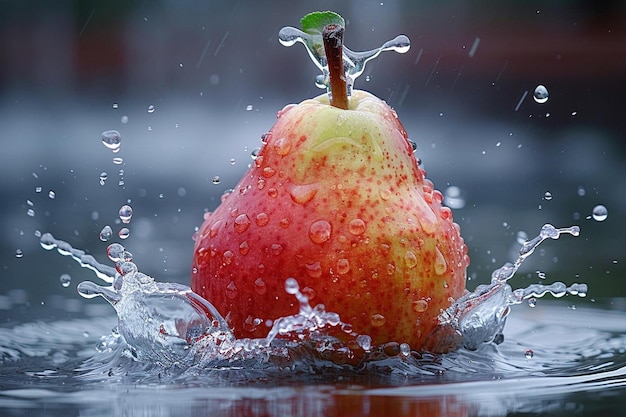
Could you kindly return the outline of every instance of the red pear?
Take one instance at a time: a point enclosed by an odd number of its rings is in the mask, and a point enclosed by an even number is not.
[[[299,305],[295,297],[284,292],[285,279],[294,277],[312,304],[325,304],[326,310],[335,312],[358,333],[371,336],[373,346],[392,341],[408,343],[413,349],[421,349],[425,339],[437,325],[439,313],[465,292],[466,267],[469,263],[466,246],[450,209],[442,205],[443,198],[419,167],[406,133],[395,111],[384,102],[367,92],[355,90],[349,98],[347,110],[332,106],[326,94],[283,108],[270,132],[263,136],[263,145],[254,164],[231,192],[213,212],[207,214],[196,238],[191,281],[192,290],[210,301],[227,320],[237,337],[265,337],[273,320],[297,313]]]

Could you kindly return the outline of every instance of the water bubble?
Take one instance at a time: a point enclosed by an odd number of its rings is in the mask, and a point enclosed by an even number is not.
[[[218,184],[221,182],[221,178],[218,176],[214,176],[212,179],[212,183],[217,185]]]
[[[106,172],[102,172],[100,175],[99,179],[100,185],[102,185],[103,186],[108,178],[108,174]]]
[[[417,265],[418,261],[416,254],[412,251],[411,250],[407,250],[404,257],[406,266],[411,269],[412,268],[413,268]]]
[[[251,222],[250,221],[249,217],[245,214],[240,214],[235,218],[234,223],[234,228],[236,232],[241,233],[245,232],[249,227]]]
[[[116,130],[110,130],[102,132],[101,138],[102,136],[102,141],[103,145],[114,152],[114,153],[120,151],[121,142],[121,138],[120,133]]]
[[[274,149],[276,153],[280,156],[284,156],[288,154],[290,151],[291,147],[291,143],[289,139],[287,138],[278,138],[274,143]]]
[[[359,218],[357,218],[350,221],[348,226],[348,230],[351,234],[356,236],[360,235],[364,233],[366,229],[366,225],[364,221]]]
[[[350,268],[349,260],[345,258],[342,258],[337,261],[337,266],[336,264],[338,274],[343,275],[349,272]]]
[[[131,206],[127,205],[123,205],[119,210],[119,217],[122,222],[122,223],[126,224],[130,223],[133,214],[133,210]]]
[[[376,313],[378,314],[373,314],[370,319],[372,326],[377,327],[381,327],[385,325],[386,319],[383,315]]]
[[[548,101],[549,95],[548,91],[546,87],[542,85],[538,85],[535,89],[533,93],[533,97],[536,102],[540,104],[542,104]]]
[[[265,226],[269,221],[269,217],[267,213],[263,212],[256,214],[256,216],[255,221],[258,226]]]
[[[409,356],[411,351],[410,346],[406,343],[401,343],[400,346],[400,354],[402,354],[404,356]]]
[[[309,232],[309,237],[314,243],[321,244],[329,240],[331,235],[331,224],[324,220],[319,220],[314,222],[310,225]]]
[[[256,148],[251,151],[251,158],[252,160],[256,160],[260,151],[260,148]]]
[[[527,300],[529,307],[533,308],[536,307],[537,299],[533,297],[532,297]]]
[[[17,249],[15,253],[16,258],[22,258],[24,255],[24,253],[22,249]]]
[[[55,199],[56,195],[54,191],[50,190],[48,194],[48,197],[51,199]]]
[[[533,358],[534,354],[534,353],[531,349],[527,349],[524,354],[525,358],[529,360]]]
[[[593,209],[592,211],[592,215],[593,219],[600,222],[606,220],[608,216],[608,212],[607,208],[603,205],[596,205]]]
[[[130,230],[127,228],[122,228],[118,233],[119,238],[122,239],[126,239],[128,238],[130,234]]]
[[[65,273],[61,275],[59,279],[61,284],[64,288],[68,288],[71,284],[71,277],[69,274]]]
[[[155,109],[155,106],[153,105],[149,105],[147,109],[147,112],[150,113],[154,113]]]
[[[105,225],[107,226],[104,226],[99,235],[100,240],[104,242],[106,242],[111,239],[112,235],[113,237],[113,232],[111,227],[109,225]]]

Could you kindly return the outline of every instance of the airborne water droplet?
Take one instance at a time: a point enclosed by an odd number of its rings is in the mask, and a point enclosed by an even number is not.
[[[51,199],[55,199],[56,195],[56,193],[54,191],[50,190],[48,194],[48,197]]]
[[[155,109],[155,106],[153,105],[149,105],[147,109],[148,113],[154,113]]]
[[[68,288],[71,284],[71,277],[69,274],[65,273],[61,275],[59,279],[61,284],[64,288]]]
[[[593,208],[592,215],[593,219],[600,222],[606,220],[608,216],[608,211],[606,207],[602,205],[597,205]]]
[[[529,349],[525,351],[525,358],[529,360],[533,358],[534,354],[534,352],[530,349]]]
[[[102,185],[103,186],[108,178],[108,174],[106,172],[102,172],[100,175],[99,179],[100,185]]]
[[[538,85],[535,89],[533,93],[533,97],[536,102],[540,104],[542,104],[548,101],[549,95],[548,91],[546,87],[542,85]]]
[[[130,230],[127,228],[122,228],[118,233],[119,238],[122,239],[126,239],[128,238],[130,234]]]
[[[212,183],[217,185],[218,184],[221,182],[221,178],[218,176],[214,176],[212,179]]]
[[[24,253],[22,249],[17,249],[15,253],[16,258],[22,258],[24,255]]]
[[[121,138],[120,133],[116,130],[109,130],[103,132],[101,136],[102,142],[104,146],[111,150],[115,153],[120,150],[121,142]]]
[[[122,222],[122,223],[126,224],[130,223],[133,213],[132,207],[128,205],[123,205],[119,210],[119,217]]]
[[[111,238],[113,234],[112,228],[108,225],[106,225],[101,231],[99,236],[101,241],[105,242],[111,239]]]

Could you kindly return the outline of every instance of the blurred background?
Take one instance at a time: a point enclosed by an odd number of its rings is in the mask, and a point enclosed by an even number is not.
[[[353,50],[373,49],[403,32],[413,41],[406,55],[389,52],[370,62],[354,87],[374,92],[397,110],[432,181],[448,198],[470,249],[469,288],[489,281],[492,270],[513,259],[525,232],[531,238],[548,222],[560,226],[581,225],[582,235],[544,243],[511,283],[513,287],[557,281],[589,283],[589,297],[571,303],[596,302],[624,309],[614,297],[626,297],[625,273],[626,147],[623,99],[626,93],[626,3],[619,1],[395,1],[254,1],[236,0],[54,1],[4,0],[0,2],[0,174],[0,320],[5,326],[34,317],[50,318],[111,312],[102,300],[82,300],[74,290],[78,282],[96,277],[69,259],[41,249],[37,236],[47,231],[107,263],[99,231],[108,224],[116,235],[121,228],[117,210],[128,202],[134,209],[129,238],[123,241],[141,270],[162,281],[188,282],[194,228],[201,223],[203,211],[215,209],[223,192],[233,187],[247,167],[263,133],[274,124],[276,112],[284,106],[321,93],[313,84],[317,71],[300,45],[285,49],[276,38],[281,26],[299,26],[299,19],[309,11],[333,9],[347,19],[346,45]],[[122,137],[120,152],[114,153],[101,144],[102,131],[118,130]],[[550,97],[542,105],[532,98],[538,85],[545,85]],[[592,209],[603,204],[609,212],[605,221],[593,220]],[[60,283],[62,273],[72,278],[68,288]]]

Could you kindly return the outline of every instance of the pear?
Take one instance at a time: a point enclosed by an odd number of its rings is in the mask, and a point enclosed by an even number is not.
[[[459,226],[453,222],[451,209],[441,205],[443,198],[418,165],[406,132],[394,111],[383,101],[364,91],[353,90],[346,110],[331,106],[327,94],[283,108],[270,132],[263,137],[263,145],[254,164],[216,210],[208,214],[196,237],[191,282],[192,290],[210,301],[226,318],[237,337],[264,337],[274,319],[298,313],[298,301],[284,290],[285,280],[293,276],[313,304],[324,304],[327,310],[335,312],[358,333],[370,335],[373,346],[392,341],[409,344],[413,349],[421,349],[425,339],[437,325],[439,313],[464,293],[466,270],[469,260]]]
[[[284,45],[289,46],[299,41],[305,44],[310,56],[323,71],[323,79],[330,92],[278,111],[276,124],[262,138],[263,144],[253,165],[234,189],[213,212],[207,214],[196,236],[192,265],[191,289],[214,305],[226,319],[238,338],[264,338],[276,319],[298,313],[300,302],[285,290],[285,281],[294,277],[311,304],[323,305],[351,326],[351,334],[369,335],[373,347],[391,342],[404,343],[417,350],[448,345],[447,340],[437,341],[439,314],[465,293],[465,277],[469,259],[466,246],[449,208],[442,205],[443,196],[426,177],[413,154],[413,147],[395,111],[371,93],[352,89],[352,83],[367,61],[385,50],[408,51],[408,38],[402,35],[372,51],[357,53],[343,48],[344,19],[332,12],[315,12],[302,19],[303,32],[287,26],[279,35]]]

